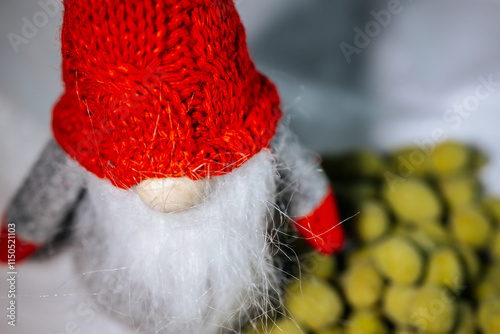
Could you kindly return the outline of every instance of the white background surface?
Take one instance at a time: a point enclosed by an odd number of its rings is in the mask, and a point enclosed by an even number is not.
[[[278,83],[291,125],[309,147],[322,152],[358,147],[388,148],[429,140],[434,129],[442,129],[448,137],[467,140],[482,146],[493,157],[490,166],[484,173],[490,191],[500,194],[500,180],[494,173],[500,167],[499,130],[500,87],[454,130],[443,117],[446,110],[473,94],[480,76],[500,81],[500,47],[498,43],[500,6],[497,1],[401,1],[402,10],[373,38],[368,46],[352,56],[353,62],[348,65],[339,48],[339,42],[354,44],[354,26],[362,27],[373,19],[369,11],[388,8],[388,1],[345,1],[341,4],[328,0],[241,0],[236,3],[247,28],[249,45],[258,67]],[[60,15],[50,19],[27,44],[20,46],[16,54],[6,37],[10,31],[21,35],[22,17],[30,18],[41,9],[36,0],[0,0],[0,208],[4,208],[50,134],[50,114],[52,105],[62,91],[60,79],[58,34]],[[79,274],[72,272],[70,253],[66,252],[55,258],[40,262],[31,261],[18,267],[18,316],[16,328],[8,327],[5,316],[7,284],[3,277],[0,283],[0,333],[71,333],[74,324],[84,333],[126,333],[120,327],[104,317],[92,317],[82,311],[91,307],[78,284]]]

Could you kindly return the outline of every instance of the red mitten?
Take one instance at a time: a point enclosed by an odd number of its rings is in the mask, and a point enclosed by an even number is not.
[[[10,263],[18,263],[37,250],[39,246],[33,243],[26,241],[22,240],[16,235],[15,230],[15,224],[9,224],[4,220],[2,223],[0,234],[0,263],[8,263],[10,259]]]
[[[311,211],[308,215],[297,219],[295,219],[295,225],[302,237],[304,237],[312,247],[323,253],[328,255],[339,251],[343,245],[344,239],[344,233],[339,218],[339,216],[335,201],[331,187],[329,187],[323,199],[316,208]]]

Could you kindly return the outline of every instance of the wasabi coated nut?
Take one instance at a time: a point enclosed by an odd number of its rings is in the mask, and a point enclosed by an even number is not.
[[[498,283],[493,281],[489,279],[485,279],[480,282],[474,286],[474,296],[477,301],[483,301],[488,299],[492,297],[493,296],[500,296],[500,288],[498,285]]]
[[[386,316],[395,323],[401,325],[408,325],[410,316],[410,307],[413,301],[416,292],[416,288],[412,286],[406,285],[393,285],[395,284],[389,286],[386,290],[385,296],[383,300],[383,311]]]
[[[479,326],[484,333],[485,334],[496,334],[500,333],[500,296],[495,298],[491,298],[481,303],[478,313],[479,319]]]
[[[386,200],[397,216],[403,221],[417,222],[420,221],[437,219],[441,216],[442,210],[441,204],[435,193],[429,185],[419,179],[408,178],[401,181],[386,185],[383,191],[383,195]]]
[[[477,199],[479,191],[479,186],[477,180],[471,177],[462,176],[460,177],[444,179],[439,182],[439,188],[448,205],[452,208],[457,208],[462,206],[467,205],[473,202]]]
[[[476,249],[484,247],[490,238],[492,229],[491,224],[487,216],[485,216],[476,206],[467,206],[453,211],[450,218],[450,224],[453,235],[460,241],[465,243]]]
[[[295,282],[290,285],[285,297],[285,305],[291,315],[299,324],[304,325],[314,330],[320,329],[336,322],[343,312],[343,304],[341,298],[335,289],[323,280],[318,278],[304,276],[300,282]]]
[[[377,267],[383,275],[395,282],[401,284],[413,284],[420,278],[423,272],[424,260],[422,252],[414,244],[410,239],[402,236],[392,236],[383,240],[376,245],[373,252],[373,258]]]
[[[465,276],[465,270],[460,258],[456,251],[449,247],[444,247],[438,250],[437,250],[430,255],[427,274],[426,281],[432,283],[437,283],[446,286],[455,292],[459,291],[464,288]]]
[[[373,200],[369,200],[362,203],[360,207],[359,214],[355,219],[357,233],[360,239],[365,242],[369,242],[375,240],[383,235],[388,231],[390,224],[389,216],[386,209],[383,204],[378,201]]]
[[[500,198],[497,198],[489,196],[490,197],[486,197],[483,201],[482,206],[485,212],[492,218],[495,223],[496,226],[500,226]]]
[[[433,334],[444,334],[449,333],[454,326],[457,316],[457,306],[454,301],[454,295],[448,289],[443,286],[432,284],[426,284],[417,290],[415,297],[411,305],[410,316],[410,324],[422,331]]]
[[[384,283],[381,277],[372,265],[368,263],[365,263],[349,268],[342,280],[344,289],[345,295],[350,305],[351,305],[355,308],[368,308],[375,305],[380,298]]]
[[[482,277],[482,281],[474,287],[474,293],[477,301],[483,301],[493,297],[500,297],[500,285],[497,283],[500,282],[500,265],[493,265],[488,267],[485,273],[484,277]]]
[[[463,173],[469,170],[472,166],[472,150],[468,147],[459,143],[453,142],[446,142],[437,146],[434,151],[430,154],[428,164],[429,172],[439,177],[449,177]]]

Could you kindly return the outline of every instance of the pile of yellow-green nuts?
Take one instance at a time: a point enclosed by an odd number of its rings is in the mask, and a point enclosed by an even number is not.
[[[407,147],[388,154],[364,150],[324,158],[323,166],[333,184],[347,237],[345,249],[335,257],[325,257],[310,250],[296,252],[301,269],[287,285],[283,299],[282,316],[264,321],[265,325],[252,328],[248,333],[378,334],[390,333],[405,334],[419,333],[440,334],[500,334],[500,199],[486,194],[480,183],[480,173],[487,160],[484,154],[474,147],[455,142],[445,142],[425,150],[419,147]]]

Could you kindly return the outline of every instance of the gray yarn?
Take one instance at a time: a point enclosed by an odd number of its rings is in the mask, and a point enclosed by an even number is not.
[[[16,224],[16,234],[22,240],[43,244],[51,240],[60,230],[60,226],[72,211],[83,189],[80,169],[76,168],[76,164],[60,147],[52,138],[46,146],[21,187],[16,194],[7,210],[7,222]]]

